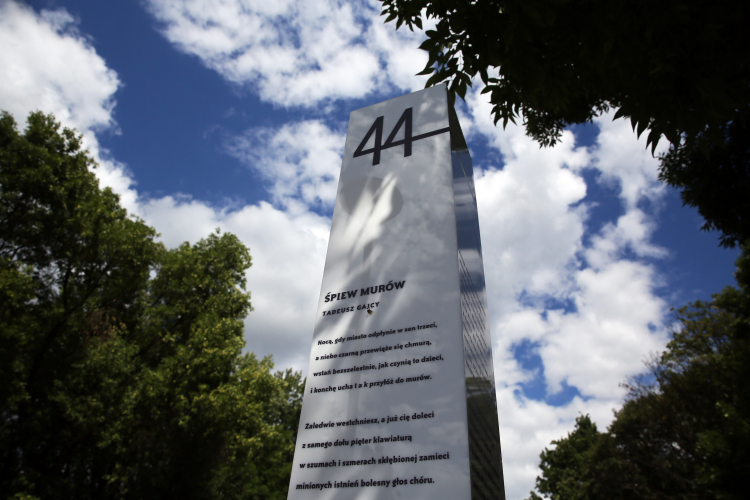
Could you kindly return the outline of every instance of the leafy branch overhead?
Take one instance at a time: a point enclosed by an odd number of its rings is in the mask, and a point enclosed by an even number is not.
[[[557,143],[565,126],[587,122],[612,108],[616,117],[629,119],[638,136],[647,132],[647,142],[653,153],[662,135],[676,148],[698,149],[710,158],[710,145],[726,148],[726,124],[750,115],[750,58],[746,55],[750,40],[749,20],[750,4],[733,0],[706,2],[702,0],[629,1],[611,0],[381,0],[386,21],[413,29],[434,23],[434,29],[427,29],[421,48],[429,54],[428,64],[420,74],[429,76],[427,87],[446,81],[451,95],[464,98],[468,87],[479,78],[489,96],[495,123],[502,122],[504,126],[521,118],[528,134],[545,147]],[[668,171],[662,178],[671,184],[674,177]],[[728,238],[732,247],[740,240]],[[749,136],[746,126],[740,132]],[[662,162],[662,171],[670,166]]]

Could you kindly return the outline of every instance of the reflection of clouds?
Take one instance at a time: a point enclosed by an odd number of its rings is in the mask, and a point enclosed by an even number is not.
[[[462,422],[453,421],[451,422],[446,422],[439,425],[432,425],[429,429],[429,443],[439,443],[441,444],[438,446],[454,448],[463,444],[464,442],[463,436],[466,432],[466,425]]]

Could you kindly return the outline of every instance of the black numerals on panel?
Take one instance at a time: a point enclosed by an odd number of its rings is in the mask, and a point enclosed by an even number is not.
[[[449,128],[441,129],[416,136],[412,136],[412,108],[406,108],[387,138],[385,144],[382,144],[383,127],[384,117],[382,116],[378,117],[368,131],[353,154],[354,158],[372,153],[373,155],[373,166],[380,164],[380,152],[386,149],[402,145],[404,146],[404,157],[409,157],[412,153],[412,142],[449,131]],[[393,140],[402,126],[404,127],[404,139],[397,141]],[[375,135],[373,148],[364,150],[365,146],[374,133]]]
[[[404,144],[404,157],[411,156],[412,130],[412,108],[406,108],[386,140],[385,144],[382,144],[383,126],[384,116],[378,117],[370,128],[354,153],[353,158],[373,153],[373,165],[378,165],[380,162],[380,154],[381,150]],[[404,126],[404,140],[394,142],[393,140],[402,126]],[[375,134],[374,147],[367,150],[363,149],[374,133]]]
[[[373,165],[378,165],[380,161],[380,152],[382,148],[381,144],[382,140],[382,130],[384,117],[380,116],[375,121],[357,148],[353,155],[354,158],[368,154],[373,153]],[[375,140],[374,147],[367,150],[362,150],[374,132],[375,132]]]

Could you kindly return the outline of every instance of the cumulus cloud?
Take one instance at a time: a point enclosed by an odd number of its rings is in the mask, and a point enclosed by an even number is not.
[[[592,166],[600,172],[600,182],[610,185],[614,184],[620,190],[620,197],[627,210],[636,207],[638,203],[647,200],[656,203],[664,194],[665,186],[658,182],[658,173],[657,162],[646,147],[645,136],[637,140],[629,122],[622,119],[612,121],[613,111],[598,117],[594,121],[599,130],[596,141]],[[656,154],[667,151],[667,143],[662,140],[656,150]]]
[[[286,207],[294,206],[300,201],[309,207],[320,207],[327,210],[332,208],[335,199],[345,135],[335,132],[318,119],[287,124],[275,129],[266,127],[250,129],[242,135],[234,137],[227,141],[226,147],[227,151],[255,171],[268,182],[269,190],[275,202]]]
[[[483,140],[503,158],[503,165],[484,164],[482,172],[475,172],[492,329],[495,339],[494,354],[507,492],[508,498],[525,498],[538,472],[538,452],[571,429],[578,413],[590,414],[603,430],[612,420],[612,408],[619,406],[624,390],[618,385],[628,377],[642,371],[647,353],[662,350],[666,340],[666,305],[657,292],[662,282],[653,260],[666,256],[666,251],[650,242],[663,191],[656,177],[656,163],[628,125],[605,116],[595,121],[599,131],[594,147],[578,146],[572,133],[566,131],[557,147],[543,149],[527,137],[521,128],[511,124],[504,130],[491,124],[489,106],[478,94],[479,89],[467,96],[467,108],[462,119],[470,140]],[[597,181],[618,195],[624,214],[595,230],[589,221],[593,207],[586,200],[587,187],[583,174],[591,169],[596,173]],[[520,361],[516,350],[522,346],[529,347],[540,363],[530,366]],[[552,405],[547,398],[569,387],[574,395],[561,405]],[[541,382],[548,397],[527,394],[524,389],[529,382]]]
[[[663,346],[663,334],[654,334],[653,327],[661,327],[665,307],[656,294],[658,276],[651,264],[624,259],[625,248],[635,242],[645,247],[652,222],[639,210],[628,211],[614,224],[608,224],[587,244],[584,237],[587,232],[588,209],[585,203],[586,186],[581,173],[591,154],[585,148],[575,147],[573,135],[566,135],[560,145],[551,149],[540,149],[515,126],[503,132],[494,130],[506,161],[502,169],[488,168],[477,176],[477,192],[490,303],[497,340],[496,348],[497,364],[504,367],[513,356],[513,347],[526,340],[538,346],[550,394],[559,391],[563,382],[575,387],[586,396],[611,398],[621,396],[618,383],[628,376],[641,370],[644,348],[655,350]],[[524,381],[535,374],[503,374],[511,383]]]
[[[1,1],[0,9],[0,65],[3,69],[3,76],[0,80],[0,92],[3,109],[20,118],[20,123],[24,122],[29,112],[39,109],[54,113],[59,121],[82,130],[100,130],[114,126],[112,111],[115,104],[114,93],[120,85],[118,77],[96,53],[86,37],[80,33],[73,17],[64,10],[42,10],[38,16],[30,7],[11,1]]]
[[[428,61],[415,42],[421,35],[404,29],[397,32],[390,25],[385,28],[379,15],[379,3],[320,0],[315,2],[304,0],[267,1],[263,0],[146,0],[147,8],[159,22],[161,33],[181,51],[198,57],[203,64],[235,84],[252,86],[263,100],[285,106],[313,106],[326,99],[360,98],[374,92],[407,91],[420,89],[425,78],[413,76]]]

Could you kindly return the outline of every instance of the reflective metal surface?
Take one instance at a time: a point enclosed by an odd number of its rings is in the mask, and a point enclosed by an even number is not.
[[[457,233],[466,388],[470,462],[471,495],[473,500],[505,500],[494,375],[482,255],[472,161],[455,113],[451,107],[450,118],[453,180]]]
[[[438,86],[351,112],[317,312],[288,500],[470,500],[472,483],[463,346],[460,272],[455,213],[449,108],[444,86]],[[380,150],[379,162],[375,162],[376,150]]]

